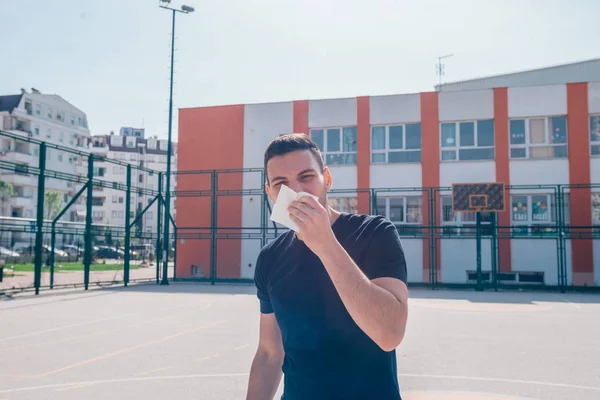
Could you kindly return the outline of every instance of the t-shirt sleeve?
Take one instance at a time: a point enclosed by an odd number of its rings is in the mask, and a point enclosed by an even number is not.
[[[266,314],[273,313],[273,309],[271,304],[266,271],[268,267],[264,253],[265,252],[261,252],[258,257],[255,269],[254,279],[257,292],[257,296],[259,300],[260,310],[261,313]]]
[[[374,229],[372,235],[363,263],[363,270],[369,279],[388,277],[396,278],[407,284],[407,267],[404,252],[401,244],[400,237],[396,228],[390,221],[384,218],[377,218],[377,225]]]

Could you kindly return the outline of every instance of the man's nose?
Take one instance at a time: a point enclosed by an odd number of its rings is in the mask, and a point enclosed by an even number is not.
[[[300,182],[296,181],[292,181],[291,183],[290,181],[288,187],[293,190],[297,193],[303,191],[303,186]]]

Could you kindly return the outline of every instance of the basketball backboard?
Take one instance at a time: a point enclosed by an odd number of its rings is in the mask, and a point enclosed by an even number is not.
[[[452,208],[453,212],[500,212],[505,211],[504,192],[504,183],[493,182],[481,183],[456,183],[452,184]]]

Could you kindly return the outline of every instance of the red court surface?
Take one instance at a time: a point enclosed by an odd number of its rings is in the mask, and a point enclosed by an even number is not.
[[[37,399],[200,399],[207,400],[244,399],[249,369],[256,346],[258,330],[258,306],[253,286],[212,286],[200,284],[176,283],[168,286],[142,284],[116,288],[21,296],[0,302],[0,400]],[[434,291],[414,288],[411,293],[408,333],[397,351],[402,397],[406,400],[529,400],[600,399],[600,295],[506,292]]]

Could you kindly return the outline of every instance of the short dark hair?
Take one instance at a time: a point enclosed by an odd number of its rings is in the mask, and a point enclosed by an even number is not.
[[[280,156],[294,151],[303,150],[309,150],[315,158],[319,166],[321,174],[323,173],[325,167],[321,153],[316,143],[307,135],[303,133],[291,133],[289,134],[281,134],[270,142],[264,153],[264,163],[265,175],[267,168],[267,164],[270,159],[276,156]]]

